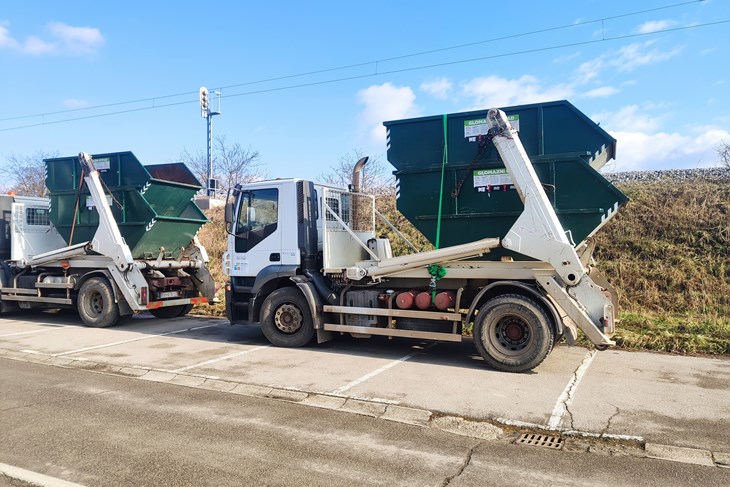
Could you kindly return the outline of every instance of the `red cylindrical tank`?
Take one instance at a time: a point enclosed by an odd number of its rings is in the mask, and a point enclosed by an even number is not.
[[[438,309],[443,311],[453,307],[455,302],[455,296],[453,292],[449,291],[444,291],[437,294],[434,299],[434,306]]]
[[[406,291],[399,293],[396,297],[396,306],[401,309],[411,309],[414,304],[416,296],[416,291]]]
[[[428,310],[431,306],[431,293],[425,291],[418,294],[415,299],[416,307],[422,310]]]

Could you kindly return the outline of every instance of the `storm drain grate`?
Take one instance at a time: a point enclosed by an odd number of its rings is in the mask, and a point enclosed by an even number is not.
[[[562,437],[539,434],[524,433],[515,442],[515,443],[554,449],[560,449],[563,447],[564,441]]]

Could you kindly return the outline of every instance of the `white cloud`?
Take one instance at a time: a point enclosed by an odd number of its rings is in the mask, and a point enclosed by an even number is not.
[[[616,88],[608,86],[603,86],[590,90],[583,95],[591,98],[602,97],[606,97],[611,96],[620,92],[621,91]]]
[[[558,57],[553,59],[553,63],[558,64],[566,63],[567,62],[577,58],[581,55],[581,51],[577,51],[568,55]]]
[[[636,33],[645,34],[663,30],[675,26],[678,22],[671,20],[657,20],[655,21],[649,21],[645,22],[638,26],[635,30]]]
[[[594,30],[592,34],[592,38],[596,39],[601,38],[605,38],[606,33],[606,29],[604,28],[601,28]]]
[[[601,124],[604,129],[610,130],[612,129],[633,132],[655,132],[659,130],[662,125],[662,117],[651,117],[646,106],[641,108],[637,105],[627,105],[614,112],[604,112],[593,114],[590,118],[594,121]]]
[[[576,71],[576,82],[581,84],[589,82],[597,78],[604,66],[604,61],[602,57],[600,57],[581,64]]]
[[[574,89],[569,85],[561,84],[550,87],[542,87],[538,79],[530,75],[524,75],[516,79],[508,79],[493,75],[490,76],[472,79],[463,85],[463,93],[473,99],[473,109],[481,109],[487,107],[500,107],[519,104],[526,104],[567,98],[574,94]]]
[[[446,78],[440,78],[442,79],[422,83],[420,87],[421,90],[439,99],[444,100],[448,98],[453,86],[452,82]]]
[[[57,46],[51,43],[46,42],[39,38],[35,36],[29,36],[23,44],[21,50],[27,54],[36,55],[40,55],[56,51]]]
[[[373,85],[357,93],[358,101],[365,106],[360,115],[361,122],[367,129],[369,135],[375,143],[383,143],[385,139],[385,127],[381,124],[384,121],[415,117],[420,115],[420,109],[415,103],[416,95],[409,86],[398,87],[388,82],[381,85]]]
[[[46,39],[36,35],[29,35],[24,41],[20,41],[11,35],[7,22],[0,22],[0,49],[7,49],[24,54],[33,55],[55,54],[88,55],[95,54],[103,45],[105,41],[99,29],[90,27],[77,27],[58,22],[51,22],[46,26],[50,39]]]
[[[609,131],[619,142],[615,170],[620,171],[704,167],[715,165],[717,157],[713,147],[730,137],[730,132],[718,129],[712,129],[693,136],[676,132],[671,133],[661,132],[650,134],[642,132],[615,132]]]
[[[10,34],[10,32],[7,26],[7,22],[0,22],[0,48],[7,48],[14,49],[18,47],[18,43]]]
[[[619,49],[609,64],[619,71],[626,72],[630,72],[641,66],[652,64],[668,60],[682,52],[683,46],[676,46],[668,51],[663,51],[657,48],[649,48],[657,41],[652,40],[641,43],[633,43]]]
[[[77,99],[73,98],[69,98],[62,101],[62,105],[67,108],[72,109],[77,109],[89,107],[89,103],[85,100]]]
[[[59,22],[50,22],[48,27],[53,36],[58,39],[65,51],[75,54],[92,54],[96,53],[105,41],[99,29],[90,27],[75,27]]]
[[[725,130],[710,126],[697,127],[694,131],[670,132],[662,130],[663,117],[653,117],[643,112],[647,108],[630,105],[616,111],[596,114],[591,117],[618,140],[617,158],[614,171],[648,170],[674,168],[687,168],[713,165],[717,158],[713,147],[730,137],[730,133]]]
[[[654,46],[657,40],[648,41],[629,44],[615,51],[609,51],[593,59],[583,62],[574,72],[574,83],[579,85],[594,82],[599,82],[602,72],[607,69],[616,70],[622,72],[631,72],[642,66],[669,60],[682,52],[684,46],[676,46],[669,50],[663,50]]]

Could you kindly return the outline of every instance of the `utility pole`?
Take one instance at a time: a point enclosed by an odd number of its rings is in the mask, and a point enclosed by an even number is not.
[[[208,167],[207,176],[206,191],[209,198],[213,197],[217,188],[217,181],[213,177],[212,137],[212,117],[221,114],[220,109],[220,103],[221,93],[217,91],[212,92],[218,96],[218,110],[213,112],[210,108],[209,93],[207,87],[201,87],[199,92],[201,115],[207,122],[207,163]]]

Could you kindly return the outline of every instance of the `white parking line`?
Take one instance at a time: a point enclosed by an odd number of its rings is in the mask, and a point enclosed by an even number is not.
[[[47,325],[54,327],[52,328],[44,329],[12,333],[1,335],[0,334],[0,338],[31,334],[48,331],[54,331],[63,328],[80,328],[82,327],[71,325]]]
[[[333,395],[341,395],[350,389],[362,383],[403,362],[407,361],[416,356],[428,350],[437,344],[439,342],[434,342],[423,349],[409,354],[391,362],[357,379],[349,383],[344,386],[329,393]]]
[[[44,353],[31,350],[23,350],[21,352],[47,355],[56,357],[74,354],[92,350],[114,346],[139,341],[181,333],[218,326],[221,324],[215,324],[213,325],[208,325],[195,327],[158,334],[154,334],[126,340],[105,344],[59,353],[51,354],[44,354]]]
[[[2,463],[0,463],[0,473],[12,479],[20,480],[22,482],[31,484],[35,486],[46,487],[83,487],[82,485],[70,482],[60,479],[48,476],[35,472]]]
[[[263,345],[255,348],[242,351],[231,354],[199,363],[180,368],[168,372],[174,373],[178,373],[186,371],[194,368],[203,366],[215,363],[246,354],[252,352],[270,347],[272,345]]]
[[[577,388],[582,379],[586,373],[596,354],[596,349],[588,352],[580,365],[558,399],[555,405],[550,418],[547,424],[547,428],[553,430],[558,429],[566,412],[574,399]]]

